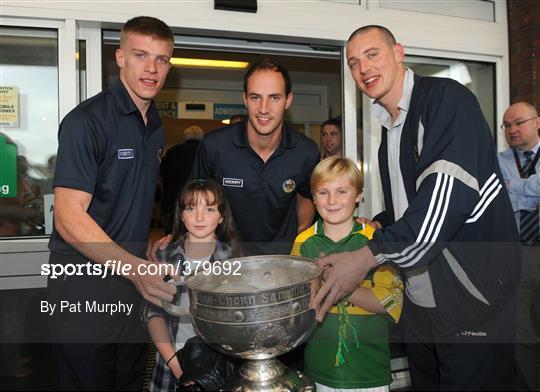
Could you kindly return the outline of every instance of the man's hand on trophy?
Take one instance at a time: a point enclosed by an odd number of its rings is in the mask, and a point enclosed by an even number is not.
[[[324,282],[311,304],[311,308],[316,311],[316,319],[320,322],[322,322],[327,311],[342,298],[354,290],[365,277],[369,270],[377,265],[373,255],[367,246],[366,246],[357,251],[337,253],[319,258],[318,263],[318,267],[324,270],[323,276]]]

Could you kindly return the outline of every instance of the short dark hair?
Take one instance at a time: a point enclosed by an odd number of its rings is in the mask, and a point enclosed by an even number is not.
[[[151,36],[165,41],[169,41],[173,47],[174,45],[174,35],[169,26],[159,19],[147,16],[137,16],[127,21],[123,26],[121,32],[120,44],[121,46],[126,34],[129,33],[137,33],[143,35]]]
[[[394,46],[397,42],[394,36],[390,30],[383,26],[377,25],[366,25],[355,30],[348,38],[347,43],[349,42],[358,35],[373,30],[378,30],[382,35],[385,40],[390,46]]]
[[[247,84],[249,79],[253,73],[257,71],[268,70],[277,72],[281,73],[283,78],[285,82],[285,91],[287,96],[292,90],[292,82],[289,74],[286,68],[282,65],[275,61],[268,58],[264,58],[264,59],[252,64],[249,68],[244,76],[243,85],[244,93],[247,93]]]
[[[335,119],[328,119],[321,124],[321,131],[323,127],[327,125],[332,125],[336,127],[340,132],[342,131],[342,127],[341,122]]]

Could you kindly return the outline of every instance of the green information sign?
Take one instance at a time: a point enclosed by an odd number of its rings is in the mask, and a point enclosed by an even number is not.
[[[6,137],[0,135],[0,198],[9,198],[17,196],[17,148],[15,144],[7,143],[6,141]]]

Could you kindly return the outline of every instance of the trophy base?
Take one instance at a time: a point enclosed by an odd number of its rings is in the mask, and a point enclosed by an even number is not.
[[[286,368],[278,359],[268,359],[266,360],[250,360],[245,362],[240,369],[241,378],[238,385],[234,385],[230,390],[237,392],[272,392],[276,391],[291,392],[310,392],[315,391],[315,384],[306,376],[303,373]]]

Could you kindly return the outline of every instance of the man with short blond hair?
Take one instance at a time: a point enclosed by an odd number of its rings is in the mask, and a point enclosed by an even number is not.
[[[538,132],[540,125],[540,118],[535,107],[527,102],[521,101],[513,104],[505,111],[501,128],[505,132],[505,136],[510,148],[499,154],[499,161],[504,179],[509,193],[517,224],[520,231],[523,261],[521,271],[521,276],[517,294],[516,363],[516,385],[518,390],[540,390],[540,340],[535,334],[531,317],[533,292],[540,283],[540,214],[539,210],[540,202],[540,138]]]
[[[55,194],[54,215],[54,229],[49,242],[51,264],[83,266],[88,264],[102,275],[86,273],[48,279],[48,302],[57,309],[51,316],[50,330],[56,345],[60,390],[142,390],[147,344],[138,313],[142,297],[158,305],[163,300],[172,300],[175,289],[163,282],[163,276],[144,274],[149,262],[144,260],[159,169],[159,160],[164,141],[164,130],[153,100],[162,88],[169,70],[174,43],[173,33],[167,25],[156,18],[141,16],[128,20],[122,28],[120,48],[116,49],[116,61],[120,71],[120,78],[110,88],[80,104],[63,118],[59,131],[59,144],[53,185]],[[107,266],[128,267],[114,273]],[[66,302],[74,306],[62,311],[60,305]],[[112,312],[112,305],[116,305],[117,312]]]

